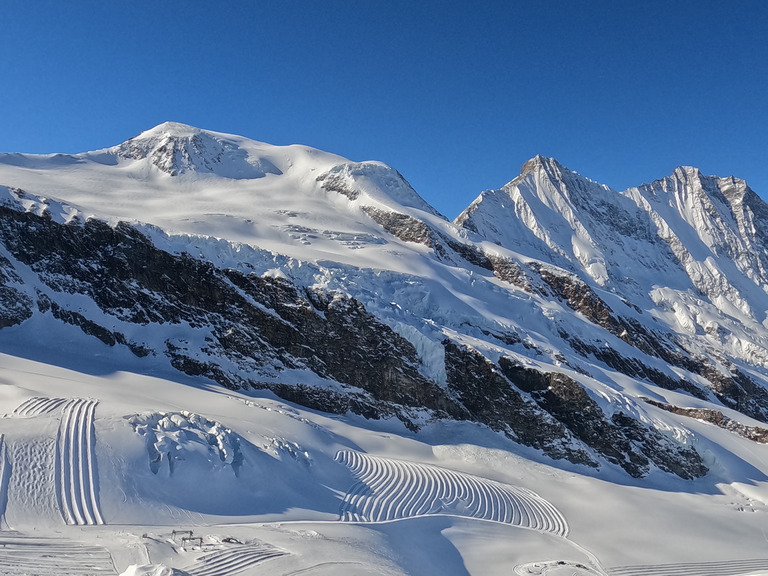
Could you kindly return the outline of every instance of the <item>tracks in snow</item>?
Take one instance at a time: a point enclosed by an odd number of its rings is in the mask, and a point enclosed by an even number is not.
[[[654,565],[644,565],[615,567],[608,570],[609,576],[746,576],[761,571],[768,571],[768,559],[748,559],[717,562],[689,563]]]
[[[420,516],[437,515],[457,515],[500,522],[566,537],[568,533],[568,526],[565,518],[553,505],[530,490],[504,484],[479,477],[433,466],[378,457],[352,451],[339,451],[335,459],[349,467],[358,480],[348,491],[340,507],[342,521],[380,522]]]
[[[69,399],[63,398],[33,397],[19,405],[13,412],[13,416],[20,417],[32,417],[44,414],[52,413],[60,409]]]
[[[109,551],[103,547],[81,545],[77,543],[53,539],[0,537],[0,573],[7,576],[97,576],[117,574]]]
[[[6,510],[8,495],[8,488],[10,472],[7,463],[7,449],[4,434],[0,434],[0,518],[4,515]]]
[[[94,450],[95,439],[94,424],[94,414],[97,400],[75,398],[67,401],[63,408],[63,416],[60,423],[56,446],[56,473],[57,495],[62,516],[67,524],[76,525],[87,525],[104,524],[98,501],[98,481]]]
[[[196,563],[183,569],[191,576],[226,576],[239,573],[248,569],[256,564],[275,558],[286,555],[286,553],[266,543],[258,542],[213,552],[200,557]]]

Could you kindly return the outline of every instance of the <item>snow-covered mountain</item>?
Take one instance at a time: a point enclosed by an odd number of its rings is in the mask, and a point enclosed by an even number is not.
[[[395,169],[378,162],[355,162],[303,146],[275,146],[168,122],[112,148],[75,155],[0,154],[0,350],[3,354],[2,497],[7,555],[0,554],[0,573],[91,574],[120,573],[162,573],[161,562],[194,575],[269,574],[751,574],[768,573],[760,527],[768,502],[768,389],[768,207],[741,179],[704,176],[693,168],[680,168],[667,178],[619,193],[537,155],[503,189],[484,192],[452,223],[424,201]],[[71,569],[38,561],[26,552],[31,545],[88,547],[92,565],[74,557]],[[40,529],[45,541],[29,540]]]

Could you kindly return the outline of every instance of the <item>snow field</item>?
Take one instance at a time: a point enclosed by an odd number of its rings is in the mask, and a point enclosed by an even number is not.
[[[71,400],[65,405],[56,444],[56,469],[57,493],[62,516],[67,524],[76,525],[89,525],[104,524],[98,501],[98,480],[94,452],[95,437],[94,426],[94,414],[97,401],[77,398]]]
[[[5,535],[0,541],[0,572],[5,576],[96,576],[117,574],[109,551],[101,546],[81,544],[58,539],[20,537],[16,538]]]
[[[257,564],[285,555],[287,553],[263,542],[255,542],[245,545],[241,545],[213,552],[200,557],[195,564],[184,568],[184,572],[192,576],[226,576],[242,572]]]
[[[531,491],[471,475],[433,466],[373,456],[353,451],[339,451],[335,459],[349,467],[358,480],[347,492],[340,507],[341,520],[351,522],[382,522],[429,515],[456,515],[493,521],[567,537],[568,525],[564,516],[550,503]]]
[[[768,559],[746,559],[717,562],[689,563],[654,565],[625,566],[609,569],[609,576],[753,576],[758,576],[762,574],[768,574]]]
[[[64,405],[68,399],[64,398],[33,397],[19,405],[13,412],[13,416],[18,417],[32,417],[44,414],[54,413]]]

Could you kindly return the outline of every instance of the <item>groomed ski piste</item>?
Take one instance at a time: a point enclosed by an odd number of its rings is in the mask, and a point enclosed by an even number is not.
[[[567,521],[557,509],[532,491],[433,466],[382,458],[351,451],[340,451],[335,459],[348,466],[359,480],[347,493],[341,506],[341,517],[344,521],[381,522],[430,515],[457,515],[505,523],[566,537],[568,532]]]
[[[66,523],[74,525],[85,525],[104,524],[98,501],[98,480],[94,452],[94,413],[98,401],[87,399],[73,399],[66,403],[63,409],[64,414],[60,426],[57,441],[57,469],[58,493],[61,511]]]
[[[19,405],[13,412],[13,415],[17,417],[32,417],[55,412],[69,401],[65,398],[55,398],[33,397]]]
[[[0,570],[6,576],[76,576],[96,574],[112,575],[117,574],[111,555],[107,549],[101,546],[89,545],[57,538],[44,538],[3,533],[0,536],[0,551],[2,559]]]
[[[768,559],[740,559],[731,561],[717,562],[693,563],[615,567],[609,570],[609,576],[707,576],[711,575],[726,576],[737,576],[757,574],[763,574],[768,572]]]
[[[227,576],[231,574],[239,574],[261,563],[285,555],[283,551],[262,542],[258,542],[245,545],[238,545],[231,548],[209,553],[200,557],[195,564],[185,567],[184,571],[191,576]]]

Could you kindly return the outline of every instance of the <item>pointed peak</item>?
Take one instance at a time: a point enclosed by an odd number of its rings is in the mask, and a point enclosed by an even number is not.
[[[677,167],[674,171],[674,175],[681,176],[687,178],[697,178],[701,177],[701,172],[698,168],[693,166],[682,165]]]
[[[533,173],[539,170],[558,171],[562,171],[564,168],[556,159],[540,155],[536,155],[521,166],[521,174]]]

